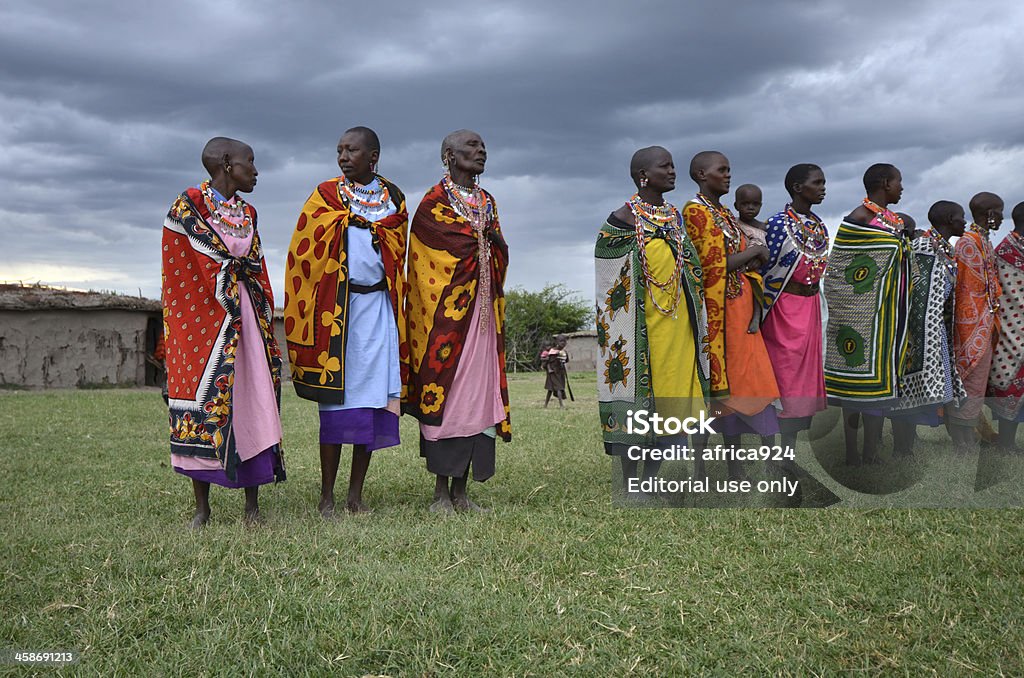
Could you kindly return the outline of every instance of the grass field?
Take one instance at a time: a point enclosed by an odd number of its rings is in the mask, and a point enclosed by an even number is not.
[[[329,674],[338,675],[590,675],[771,674],[1024,675],[1024,533],[1021,510],[822,510],[708,509],[646,510],[615,508],[610,501],[611,461],[600,452],[593,377],[572,380],[579,400],[565,410],[545,409],[540,375],[512,377],[514,443],[499,446],[498,473],[485,484],[470,484],[471,497],[495,510],[485,515],[434,516],[426,511],[433,485],[417,454],[415,428],[405,417],[402,447],[377,453],[365,494],[375,513],[324,522],[315,511],[319,480],[315,407],[286,393],[283,412],[289,480],[260,493],[266,525],[251,530],[242,526],[242,492],[213,488],[211,526],[195,534],[184,528],[191,515],[191,485],[169,469],[165,408],[156,390],[0,393],[0,467],[5,483],[0,505],[0,554],[4,583],[0,596],[0,649],[79,651],[82,659],[60,673],[95,675]],[[50,669],[7,666],[0,669],[18,675]],[[836,483],[829,486],[850,505],[856,499]]]

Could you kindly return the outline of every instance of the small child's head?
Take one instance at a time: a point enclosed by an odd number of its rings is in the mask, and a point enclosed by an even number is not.
[[[555,347],[560,350],[565,348],[567,344],[567,338],[565,334],[560,334],[555,337],[554,346]]]
[[[941,200],[933,204],[928,211],[928,220],[931,226],[946,237],[954,236],[959,237],[964,234],[966,222],[965,213],[963,207],[953,201]]]
[[[903,231],[904,237],[908,240],[914,240],[916,228],[916,221],[907,213],[898,212],[897,214],[903,221],[904,226]]]
[[[757,186],[752,184],[744,184],[737,188],[735,192],[735,207],[739,215],[740,220],[749,224],[754,222],[762,207],[763,198],[761,189]]]

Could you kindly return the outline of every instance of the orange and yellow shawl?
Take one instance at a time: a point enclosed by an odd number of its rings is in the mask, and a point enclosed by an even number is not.
[[[957,275],[955,292],[954,343],[957,370],[964,381],[968,380],[985,354],[993,350],[999,331],[999,321],[995,310],[998,306],[1001,291],[993,246],[986,235],[979,234],[978,227],[973,224],[958,241],[954,250],[957,263]]]
[[[475,301],[478,297],[478,240],[470,222],[453,209],[443,184],[439,183],[428,191],[419,205],[411,225],[409,249],[409,289],[407,297],[408,351],[403,357],[403,381],[406,389],[403,400],[403,411],[427,425],[441,425],[445,409],[445,402],[458,367],[467,333],[478,329],[470,326]],[[502,237],[496,208],[485,233],[491,242],[491,285],[492,315],[496,325],[498,361],[501,374],[501,396],[507,417],[498,427],[498,434],[506,441],[511,439],[503,332],[504,310],[503,286],[508,262],[508,247]],[[487,193],[487,197],[494,206],[493,198]]]
[[[284,321],[294,388],[300,397],[319,402],[343,404],[345,388],[345,351],[350,289],[346,263],[348,231],[350,227],[366,227],[372,232],[374,246],[379,249],[384,267],[388,290],[399,334],[399,355],[405,355],[404,273],[408,216],[404,196],[394,184],[378,176],[379,181],[386,186],[397,209],[395,213],[377,222],[369,222],[350,211],[347,199],[338,192],[340,177],[322,182],[307,200],[299,217],[288,252],[285,279]]]
[[[761,303],[763,286],[761,276],[756,273],[727,272],[726,255],[744,250],[746,243],[745,237],[740,231],[740,241],[734,251],[727,248],[725,235],[716,222],[709,208],[700,202],[690,201],[683,208],[683,219],[688,234],[698,252],[703,272],[708,328],[710,379],[710,394],[712,398],[729,397],[730,389],[725,366],[725,297],[732,289],[734,295],[742,291],[740,275],[746,276],[755,294],[755,303]]]

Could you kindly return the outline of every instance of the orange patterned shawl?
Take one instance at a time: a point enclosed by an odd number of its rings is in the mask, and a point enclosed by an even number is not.
[[[988,237],[976,233],[973,226],[956,243],[957,278],[955,291],[954,346],[957,369],[965,383],[969,378],[981,359],[992,350],[999,333],[998,316],[990,310],[998,303],[1001,292],[993,247]]]
[[[419,205],[411,225],[409,247],[409,289],[407,297],[408,351],[403,357],[402,372],[406,391],[403,400],[403,411],[428,425],[440,425],[445,411],[445,402],[459,364],[467,331],[478,331],[470,325],[475,301],[478,297],[478,241],[470,222],[455,212],[451,205],[443,184],[439,183],[428,191]],[[508,261],[508,248],[503,238],[495,208],[488,232],[491,239],[491,284],[492,314],[496,325],[498,358],[501,374],[501,396],[507,417],[498,427],[498,434],[506,441],[511,439],[504,347],[504,282]]]
[[[347,338],[347,315],[349,303],[349,284],[346,259],[348,229],[358,224],[370,228],[375,246],[379,246],[392,307],[399,332],[399,355],[405,355],[404,273],[408,216],[404,196],[394,184],[378,176],[379,181],[386,186],[397,209],[395,213],[377,222],[370,223],[350,212],[347,200],[340,196],[338,188],[340,177],[321,182],[306,202],[297,223],[287,256],[284,317],[289,359],[296,393],[301,397],[319,402],[343,404],[345,387],[345,346]]]
[[[683,217],[686,229],[699,254],[703,275],[708,326],[709,356],[712,398],[721,398],[729,396],[730,390],[725,364],[725,306],[727,283],[730,276],[739,277],[740,273],[727,274],[726,259],[728,253],[724,234],[717,225],[708,207],[696,201],[690,201],[684,206]],[[760,275],[751,272],[744,274],[755,293],[755,303],[761,303],[762,280]],[[739,252],[746,247],[746,238],[741,233]]]

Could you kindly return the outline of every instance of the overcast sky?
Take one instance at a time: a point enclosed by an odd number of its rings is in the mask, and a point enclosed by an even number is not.
[[[459,127],[479,131],[490,153],[481,183],[496,197],[510,251],[509,285],[535,289],[558,281],[592,298],[594,238],[605,217],[633,194],[627,163],[636,148],[657,143],[673,152],[680,178],[669,200],[681,206],[694,192],[685,168],[695,151],[718,148],[732,160],[733,186],[752,181],[765,189],[764,219],[784,206],[783,175],[794,162],[816,162],[826,171],[828,195],[819,212],[833,230],[863,196],[861,175],[873,162],[892,162],[903,171],[905,192],[899,207],[924,223],[928,205],[941,198],[965,204],[978,190],[996,191],[1011,207],[1024,199],[1024,4],[1017,2],[699,2],[532,2],[365,3],[311,2],[62,2],[4,0],[0,13],[0,279],[158,296],[162,219],[176,194],[205,178],[199,152],[212,135],[236,137],[253,145],[260,178],[252,195],[279,306],[285,254],[301,205],[318,182],[338,174],[334,151],[339,134],[355,124],[373,127],[383,142],[379,171],[405,190],[412,213],[426,189],[440,178],[440,139]]]

